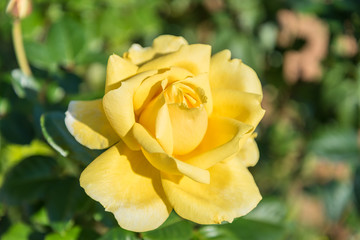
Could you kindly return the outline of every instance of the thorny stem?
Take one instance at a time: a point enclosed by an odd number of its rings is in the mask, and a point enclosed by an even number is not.
[[[27,60],[24,48],[22,36],[21,25],[21,20],[17,18],[15,18],[13,24],[13,32],[12,30],[13,38],[13,42],[18,63],[23,73],[27,76],[31,76],[32,74],[29,64]]]

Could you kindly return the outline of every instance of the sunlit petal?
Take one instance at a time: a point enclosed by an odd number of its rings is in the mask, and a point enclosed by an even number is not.
[[[200,224],[219,224],[224,221],[231,222],[236,218],[244,215],[251,211],[261,200],[261,196],[252,176],[245,166],[235,159],[234,161],[223,162],[215,165],[209,169],[210,175],[210,184],[204,184],[196,182],[187,177],[180,177],[162,173],[162,182],[165,193],[174,209],[180,216],[184,218]]]
[[[212,91],[223,89],[234,89],[250,93],[254,93],[262,96],[262,89],[261,84],[259,80],[255,71],[238,59],[230,60],[231,54],[229,50],[225,50],[216,54],[211,58],[210,77],[210,83]]]
[[[254,139],[254,136],[250,136],[252,137],[249,137],[242,148],[236,156],[237,159],[247,167],[255,166],[257,163],[259,159],[259,150],[257,145]]]
[[[92,149],[102,149],[107,148],[117,142],[120,138],[115,132],[108,121],[104,112],[101,99],[90,101],[71,101],[66,112],[65,123],[69,131],[75,138],[78,142]]]
[[[135,90],[141,83],[144,79],[156,73],[158,71],[154,70],[152,71],[148,71],[138,74],[131,78],[121,82],[121,86],[114,90],[109,91],[103,98],[103,103],[104,111],[111,125],[118,135],[122,138],[127,135],[129,131],[135,122],[135,116],[133,108],[133,97]]]
[[[196,44],[191,45],[184,45],[177,51],[154,59],[146,63],[139,68],[139,72],[145,71],[153,69],[159,69],[166,68],[174,66],[183,68],[189,71],[195,75],[202,73],[206,73],[209,72],[210,61],[211,47],[208,45]]]
[[[127,78],[136,74],[138,67],[134,64],[126,60],[115,54],[114,54],[109,57],[107,67],[106,76],[105,93],[106,93],[111,90],[115,89],[120,86],[121,81]]]
[[[240,121],[253,126],[256,127],[266,112],[261,108],[261,96],[256,94],[243,92],[241,91],[230,89],[220,89],[222,90],[215,91],[213,95],[214,102],[213,106],[214,106],[213,114],[216,115],[223,116],[236,119]]]
[[[156,140],[148,133],[144,127],[137,123],[135,123],[133,129],[134,135],[140,144],[142,148],[144,154],[148,160],[153,166],[161,171],[169,173],[169,174],[184,175],[196,181],[204,183],[209,183],[209,175],[208,171],[188,164],[177,159],[167,154]]]
[[[208,119],[208,126],[207,131],[199,147],[187,155],[179,156],[179,160],[180,159],[187,163],[201,168],[206,169],[221,161],[228,159],[238,153],[247,139],[250,135],[254,128],[252,126],[248,125],[236,120],[228,118],[214,116]]]
[[[80,183],[88,195],[102,204],[106,210],[114,214],[120,226],[128,230],[140,232],[152,230],[160,226],[167,218],[171,211],[171,207],[165,196],[161,185],[159,171],[150,165],[140,151],[131,151],[121,141],[118,144],[109,149],[92,162],[82,173],[80,179]]]

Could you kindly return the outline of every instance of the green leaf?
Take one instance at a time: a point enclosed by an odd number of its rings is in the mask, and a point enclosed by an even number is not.
[[[354,129],[344,128],[340,128],[336,126],[330,127],[325,128],[318,132],[309,144],[309,150],[313,152],[318,155],[331,160],[345,161],[353,162],[357,161],[360,152],[357,143],[357,134]]]
[[[76,160],[86,165],[88,164],[99,155],[103,151],[95,150],[91,150],[83,146],[75,140],[75,138],[70,134],[65,125],[64,118],[65,120],[65,114],[62,112],[50,112],[42,115],[40,120],[41,124],[42,131],[45,138],[51,146],[63,156]]]
[[[286,205],[281,199],[273,197],[265,197],[259,204],[259,205],[248,214],[244,217],[246,219],[259,221],[266,222],[274,224],[279,224],[283,223],[285,219],[287,214],[287,210]]]
[[[47,192],[45,205],[46,209],[51,225],[55,231],[63,233],[72,225],[71,221],[75,213],[79,213],[79,211],[87,206],[87,202],[88,198],[85,193],[83,189],[80,187],[78,179],[73,177],[66,177],[68,178],[56,180],[52,185],[51,189]]]
[[[214,226],[204,226],[199,229],[196,234],[197,238],[203,240],[203,239],[210,240],[242,240],[236,236],[235,233],[232,232],[228,230],[228,229],[213,225]]]
[[[323,196],[326,212],[330,220],[332,220],[336,222],[340,220],[345,209],[352,199],[352,185],[346,182],[339,182],[335,181],[337,182],[332,182],[325,187],[320,189],[320,194]]]
[[[19,204],[25,202],[27,202],[41,198],[46,192],[49,187],[56,176],[56,161],[52,158],[41,156],[32,156],[22,161],[17,165],[11,169],[5,177],[4,182],[0,190],[0,199],[5,202],[9,204]]]
[[[45,237],[45,240],[77,240],[81,232],[81,227],[77,226],[74,227],[65,232],[60,234],[61,233],[54,233],[50,234]]]
[[[54,152],[49,145],[44,142],[37,139],[34,139],[31,143],[27,145],[17,144],[8,144],[4,147],[3,147],[0,155],[2,158],[3,170],[5,170],[11,167],[25,158],[35,155],[50,156],[54,155]]]
[[[140,238],[137,238],[134,232],[131,232],[123,229],[119,227],[115,228],[113,228],[110,230],[100,238],[97,240],[136,240]]]
[[[354,183],[354,192],[356,204],[357,209],[360,214],[360,166],[358,166],[355,172]]]
[[[191,239],[193,232],[192,234],[192,229],[193,223],[192,223],[181,218],[173,211],[172,213],[166,221],[158,229],[151,231],[142,233],[144,239],[147,240],[158,240],[177,239],[182,240]]]
[[[28,118],[28,116],[21,114],[17,112],[13,112],[7,115],[6,115],[2,118],[0,118],[0,127],[1,135],[7,140],[14,143],[21,144],[30,144],[35,135],[32,123],[31,122],[32,119]]]
[[[31,216],[31,222],[35,223],[36,224],[42,225],[44,226],[49,225],[49,221],[45,208],[41,208],[40,210],[35,213],[35,214]]]
[[[249,239],[254,240],[280,240],[285,238],[286,233],[284,225],[280,224],[274,224],[262,221],[242,218],[237,218],[233,223],[229,224],[205,226],[200,228],[198,234],[200,237],[200,239],[214,239],[245,240]]]
[[[42,43],[26,41],[24,41],[24,45],[26,52],[26,54],[31,64],[39,68],[45,68],[51,70],[55,70],[57,65],[57,64],[56,60],[52,58],[49,51],[48,52],[48,47],[46,44]]]
[[[77,23],[76,21],[69,18],[64,18],[52,25],[47,38],[47,44],[48,50],[51,56],[56,62],[68,65],[74,62],[75,58],[84,47],[84,42],[85,38],[82,26]]]
[[[31,232],[31,228],[29,226],[22,223],[17,223],[13,225],[12,225],[8,231],[2,236],[1,237],[2,240],[25,240],[29,239],[29,236]]]

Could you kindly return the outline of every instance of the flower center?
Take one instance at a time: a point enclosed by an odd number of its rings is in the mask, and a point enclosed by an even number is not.
[[[179,82],[172,84],[165,89],[164,93],[165,99],[168,104],[172,104],[175,103],[187,108],[193,108],[200,107],[200,106],[203,102],[200,97],[197,91],[195,90],[191,87],[183,83]]]
[[[204,92],[201,88],[193,86],[192,84],[184,81],[173,82],[167,85],[167,81],[164,81],[162,85],[162,91],[159,95],[149,102],[141,113],[139,119],[139,123],[146,127],[149,132],[158,140],[160,144],[167,153],[177,155],[183,155],[188,153],[195,149],[201,142],[207,130],[208,115],[204,105],[206,102],[206,98]]]

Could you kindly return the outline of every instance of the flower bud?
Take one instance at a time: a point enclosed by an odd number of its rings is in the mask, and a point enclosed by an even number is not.
[[[14,17],[17,18],[22,19],[28,16],[32,11],[32,5],[31,0],[10,0],[10,1],[7,7],[6,12],[10,14]]]

